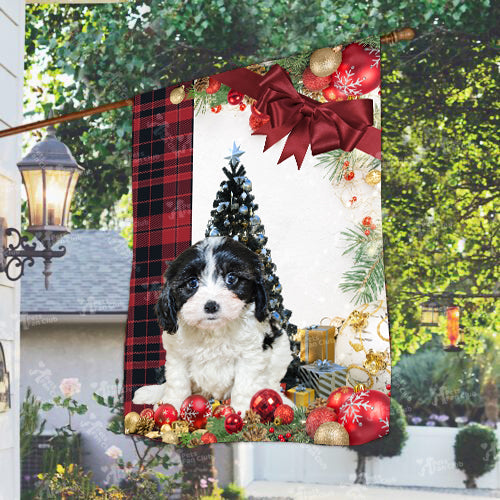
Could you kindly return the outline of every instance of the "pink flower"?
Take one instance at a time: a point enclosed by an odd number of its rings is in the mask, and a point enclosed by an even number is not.
[[[208,484],[206,479],[202,478],[200,481],[200,485],[202,489],[207,488]]]
[[[114,445],[111,445],[105,452],[105,454],[115,460],[122,457],[124,455],[123,454],[122,450],[118,447]]]
[[[81,385],[78,378],[66,378],[61,381],[61,383],[59,387],[65,398],[70,397],[76,394],[81,392]]]

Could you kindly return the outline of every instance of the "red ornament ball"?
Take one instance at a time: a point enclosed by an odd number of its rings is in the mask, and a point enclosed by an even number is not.
[[[140,414],[140,417],[144,417],[150,419],[154,419],[154,417],[155,413],[153,409],[148,407],[148,408],[143,409]]]
[[[243,427],[243,420],[240,415],[236,413],[232,413],[225,418],[224,425],[225,429],[229,434],[233,434],[241,431]]]
[[[191,429],[199,429],[205,427],[207,420],[212,414],[212,407],[206,398],[200,395],[192,395],[185,399],[181,406],[179,414],[181,419],[187,421]]]
[[[230,406],[228,405],[222,404],[218,406],[213,410],[213,416],[219,419],[224,418],[229,415],[233,413],[234,413],[234,409]]]
[[[355,391],[351,388],[346,386],[342,386],[334,390],[330,395],[327,401],[327,407],[331,408],[338,413],[339,409],[345,402]]]
[[[372,218],[369,216],[367,216],[363,218],[362,222],[363,226],[371,226],[372,224]]]
[[[344,175],[345,180],[350,181],[355,177],[354,171],[351,170],[351,171],[346,172]]]
[[[201,442],[205,444],[216,443],[218,442],[217,438],[214,434],[210,432],[205,432],[201,437]]]
[[[221,86],[221,82],[212,77],[210,77],[209,80],[209,84],[206,90],[206,93],[209,94],[214,94],[219,90]]]
[[[282,423],[282,424],[286,425],[291,424],[294,418],[294,411],[292,407],[288,405],[284,404],[278,406],[275,411],[274,414],[274,418],[280,418]]]
[[[169,404],[163,404],[159,406],[154,414],[154,419],[157,426],[161,428],[162,425],[166,424],[170,424],[174,421],[178,419],[178,413],[176,409],[173,405]]]
[[[376,88],[380,85],[380,51],[374,48],[356,43],[352,43],[345,48],[342,53],[342,62],[335,73],[332,76],[332,86],[334,87],[345,95],[350,96],[362,95],[368,93]]]
[[[211,108],[211,111],[216,114],[220,112],[222,108],[222,107],[220,104],[216,106]]]
[[[241,103],[239,107],[240,111],[244,111],[246,108],[247,107],[246,104],[242,103]]]
[[[268,389],[262,389],[253,396],[250,402],[250,408],[259,415],[262,423],[266,423],[272,421],[274,418],[274,413],[277,407],[283,404],[282,398],[276,390]]]
[[[331,75],[324,77],[319,77],[313,74],[310,68],[311,67],[307,67],[303,73],[302,78],[303,83],[306,88],[311,91],[319,91],[324,89],[329,86],[331,79]]]
[[[308,416],[306,420],[306,432],[311,439],[314,439],[314,435],[318,427],[322,424],[326,422],[332,422],[337,421],[337,413],[332,409],[328,407],[318,407],[311,412]]]
[[[270,117],[268,115],[264,115],[258,116],[254,114],[252,114],[249,119],[249,124],[252,130],[255,131],[257,130],[266,123],[270,121]]]
[[[330,85],[322,91],[323,95],[327,101],[338,101],[345,100],[347,99],[347,95],[343,92],[334,86]]]
[[[228,103],[232,105],[236,105],[240,104],[243,100],[244,96],[245,95],[233,89],[232,89],[228,92],[228,95],[227,99]]]
[[[342,424],[349,434],[349,441],[350,445],[357,445],[366,443],[374,439],[385,436],[389,431],[390,405],[390,400],[388,396],[380,391],[374,390],[366,390],[352,394],[340,408],[338,422]]]

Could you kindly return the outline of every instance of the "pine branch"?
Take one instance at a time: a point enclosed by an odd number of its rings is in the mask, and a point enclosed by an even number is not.
[[[369,46],[380,50],[380,36],[369,36],[365,38],[364,38],[357,42],[358,43],[364,46]]]
[[[230,88],[227,86],[222,84],[220,88],[217,92],[213,94],[209,94],[205,91],[197,91],[194,87],[194,85],[190,87],[188,94],[188,98],[194,99],[194,106],[196,115],[205,113],[212,108],[217,106],[222,105],[227,103],[227,98]]]
[[[326,174],[331,182],[339,183],[343,180],[345,172],[356,169],[369,171],[380,168],[381,164],[380,160],[354,150],[351,152],[346,152],[340,149],[337,149],[320,155],[318,156],[319,162],[314,166],[325,168]]]
[[[312,51],[302,53],[274,61],[278,64],[289,73],[292,83],[296,86],[301,81],[304,70],[309,66],[309,62]]]

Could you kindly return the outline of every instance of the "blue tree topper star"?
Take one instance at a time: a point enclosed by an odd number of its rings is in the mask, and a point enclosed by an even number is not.
[[[237,147],[234,140],[233,143],[232,149],[229,149],[230,156],[225,157],[225,159],[230,160],[233,165],[235,165],[240,160],[240,156],[246,152],[242,151],[238,145]]]

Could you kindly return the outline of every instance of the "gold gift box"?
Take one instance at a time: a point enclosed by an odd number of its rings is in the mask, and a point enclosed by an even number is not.
[[[335,326],[327,325],[319,325],[303,329],[299,329],[295,338],[296,341],[300,342],[300,360],[308,364],[316,361],[325,359],[335,361],[335,339],[338,331]]]
[[[307,406],[314,401],[315,397],[315,393],[314,389],[299,386],[286,390],[286,396],[291,400],[298,406]]]

